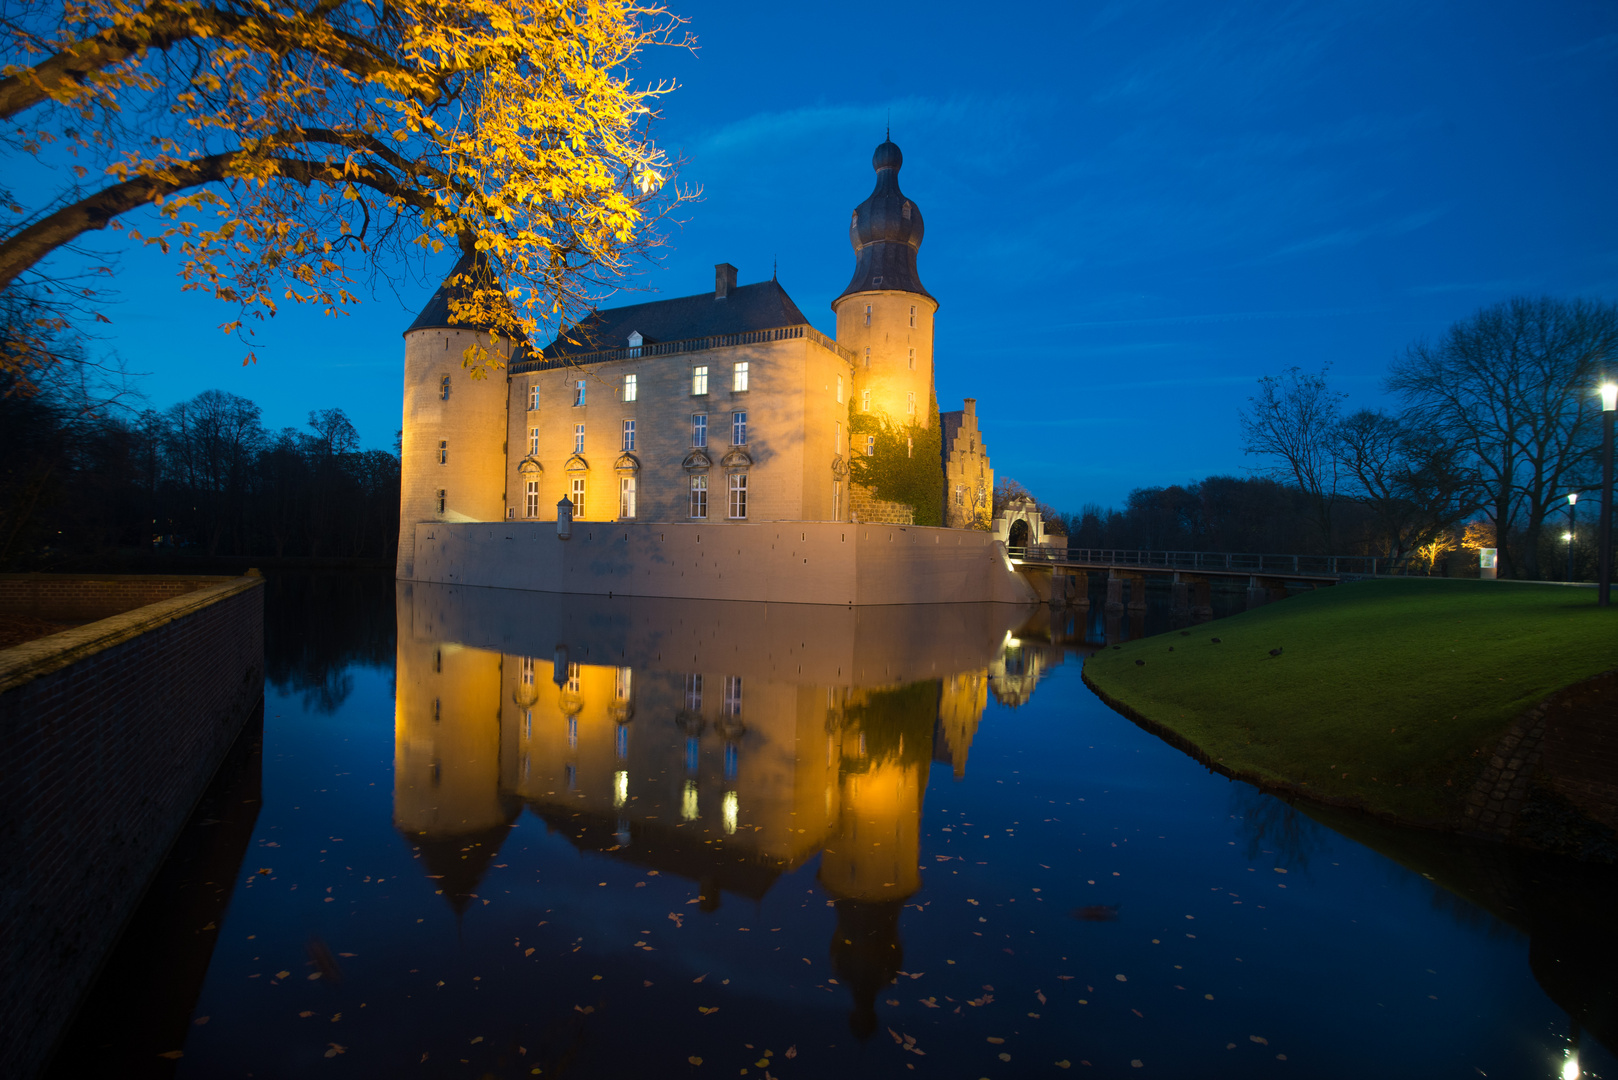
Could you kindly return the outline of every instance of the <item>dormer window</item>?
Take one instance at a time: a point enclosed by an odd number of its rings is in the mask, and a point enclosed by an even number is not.
[[[633,331],[628,336],[629,355],[633,357],[637,357],[641,355],[641,350],[644,340],[643,335],[638,331]]]

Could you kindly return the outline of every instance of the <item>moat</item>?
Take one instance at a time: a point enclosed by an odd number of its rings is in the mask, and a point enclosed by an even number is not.
[[[51,1075],[298,1076],[792,1077],[1251,1076],[1560,1076],[1573,1053],[1588,1076],[1617,1076],[1611,870],[1302,810],[1214,774],[1104,706],[1079,680],[1084,656],[1112,640],[1170,628],[1167,606],[1108,623],[1100,605],[1060,615],[1003,605],[865,609],[555,596],[348,577],[269,580],[262,748],[246,739],[194,819],[70,1034]]]

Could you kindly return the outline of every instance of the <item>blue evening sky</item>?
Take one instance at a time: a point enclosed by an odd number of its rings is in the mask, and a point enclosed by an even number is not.
[[[659,265],[632,285],[674,297],[711,289],[713,263],[734,262],[744,283],[768,277],[777,258],[783,285],[818,328],[834,329],[829,305],[852,273],[847,215],[873,186],[869,160],[888,116],[906,161],[900,181],[926,214],[921,276],[938,300],[937,385],[942,409],[975,395],[994,467],[1061,509],[1120,502],[1129,490],[1246,469],[1235,416],[1261,374],[1327,365],[1352,406],[1377,404],[1385,364],[1407,344],[1510,294],[1618,297],[1618,7],[1606,2],[1312,2],[1219,5],[1197,2],[1022,4],[870,3],[744,4],[675,0],[700,40],[700,53],[653,52],[644,71],[678,78],[658,139],[687,158],[682,178],[704,189]],[[241,368],[242,346],[216,331],[232,310],[178,291],[171,262],[155,254],[126,253],[109,342],[140,372],[152,405],[164,406],[214,386],[255,399],[272,427],[301,424],[309,409],[342,406],[370,446],[391,446],[400,418],[401,332],[441,275],[380,290],[346,320],[287,310],[260,334],[261,363]]]

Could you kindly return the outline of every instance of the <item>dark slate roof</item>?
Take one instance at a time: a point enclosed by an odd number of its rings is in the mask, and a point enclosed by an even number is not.
[[[554,359],[602,350],[626,348],[631,332],[639,332],[647,344],[808,324],[807,320],[776,279],[732,288],[725,299],[717,299],[714,292],[600,310],[569,329],[543,350],[544,359]]]
[[[435,328],[482,329],[473,324],[451,318],[449,307],[451,299],[463,295],[465,290],[461,284],[451,284],[452,280],[477,267],[477,272],[486,273],[489,265],[487,257],[481,254],[475,256],[463,253],[417,317],[407,329],[406,334],[419,330]]]
[[[899,148],[889,140],[877,147],[872,159],[877,178],[873,193],[854,210],[850,228],[850,239],[856,253],[856,265],[852,281],[838,298],[861,292],[894,290],[917,293],[931,297],[920,281],[916,258],[924,235],[924,225],[919,207],[900,191],[898,176],[903,160]]]

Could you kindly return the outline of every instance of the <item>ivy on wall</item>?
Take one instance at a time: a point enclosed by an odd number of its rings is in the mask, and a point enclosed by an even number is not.
[[[914,524],[924,526],[943,526],[943,483],[940,428],[935,395],[929,395],[929,414],[933,422],[926,427],[919,423],[897,424],[886,413],[862,413],[850,411],[850,429],[852,436],[850,469],[852,481],[866,488],[881,500],[911,505]],[[874,455],[865,454],[865,438],[875,436]]]

